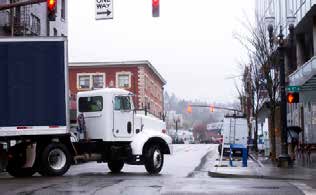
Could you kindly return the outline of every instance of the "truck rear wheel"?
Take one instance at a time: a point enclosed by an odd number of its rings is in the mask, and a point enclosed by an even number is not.
[[[41,153],[41,155],[39,161],[40,168],[39,169],[39,173],[44,176],[60,176],[66,173],[70,167],[71,163],[71,155],[69,151],[65,145],[60,143],[51,143],[45,147]]]
[[[26,149],[27,145],[23,144],[18,144],[9,149],[9,153],[11,157],[8,159],[8,163],[6,169],[6,170],[11,176],[16,177],[30,177],[36,173],[36,169],[34,164],[33,167],[26,167],[28,168],[22,167],[25,165],[26,161]]]
[[[163,154],[159,146],[157,145],[152,145],[147,148],[147,151],[145,151],[144,160],[144,164],[146,169],[148,173],[153,174],[158,174],[161,170],[163,166],[164,158]]]
[[[120,173],[124,165],[124,162],[119,160],[114,160],[116,161],[110,161],[108,162],[108,166],[112,173]]]
[[[8,162],[8,164],[6,170],[11,176],[16,177],[29,177],[33,176],[36,172],[36,169],[32,167],[28,168],[24,168],[15,164],[13,163],[15,162]]]

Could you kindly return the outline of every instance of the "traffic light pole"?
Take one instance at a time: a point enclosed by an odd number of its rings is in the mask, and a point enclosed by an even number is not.
[[[234,113],[239,112],[241,113],[243,111],[239,110],[230,108],[215,106],[211,106],[216,109],[231,111],[234,111]],[[188,106],[195,107],[201,107],[206,108],[204,107],[209,107],[212,105],[190,105]]]
[[[7,4],[0,4],[0,11],[10,9],[17,7],[19,7],[28,5],[42,3],[47,1],[45,0],[28,0],[30,1],[19,2]]]
[[[279,41],[279,45],[278,52],[279,50],[280,79],[280,110],[281,134],[281,154],[279,157],[279,162],[278,166],[281,167],[288,167],[290,162],[290,158],[288,154],[287,131],[287,104],[285,86],[285,59],[284,61],[285,55],[284,36],[282,32],[282,27],[280,28]]]

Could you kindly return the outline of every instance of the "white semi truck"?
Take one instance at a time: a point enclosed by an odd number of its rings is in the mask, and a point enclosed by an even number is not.
[[[149,174],[156,174],[161,171],[164,161],[164,154],[172,154],[172,140],[166,133],[165,123],[157,118],[138,113],[134,107],[132,99],[133,94],[123,89],[108,88],[78,93],[77,97],[78,125],[82,135],[77,139],[72,139],[69,121],[68,91],[67,42],[66,38],[19,38],[9,39],[0,39],[0,164],[5,164],[7,173],[16,177],[26,177],[31,176],[37,172],[42,175],[49,176],[60,176],[67,172],[70,166],[80,160],[87,161],[96,161],[100,163],[107,163],[109,168],[113,172],[120,172],[125,164],[144,165]]]

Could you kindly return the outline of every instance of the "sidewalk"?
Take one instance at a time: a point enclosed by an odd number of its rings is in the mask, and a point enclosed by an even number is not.
[[[260,178],[265,179],[288,180],[310,180],[308,181],[316,180],[316,168],[308,168],[297,165],[295,165],[291,168],[280,168],[275,165],[269,160],[263,157],[258,157],[258,160],[252,156],[248,161],[248,167],[228,167],[230,166],[224,167],[211,167],[209,172],[209,176],[213,177],[226,178]],[[223,164],[228,165],[229,161],[224,161]]]

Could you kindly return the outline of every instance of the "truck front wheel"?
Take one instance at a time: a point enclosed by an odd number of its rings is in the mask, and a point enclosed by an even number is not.
[[[70,167],[71,163],[71,155],[69,151],[65,145],[60,143],[51,143],[44,148],[42,152],[39,160],[40,164],[39,173],[44,176],[60,176],[67,172]]]
[[[116,161],[109,161],[108,164],[108,168],[110,169],[112,173],[120,173],[124,165],[124,162],[119,160],[114,160]]]
[[[161,170],[163,166],[164,158],[163,154],[159,146],[157,145],[152,145],[147,148],[147,151],[145,151],[144,158],[144,164],[146,169],[148,173],[153,174],[158,174]]]

